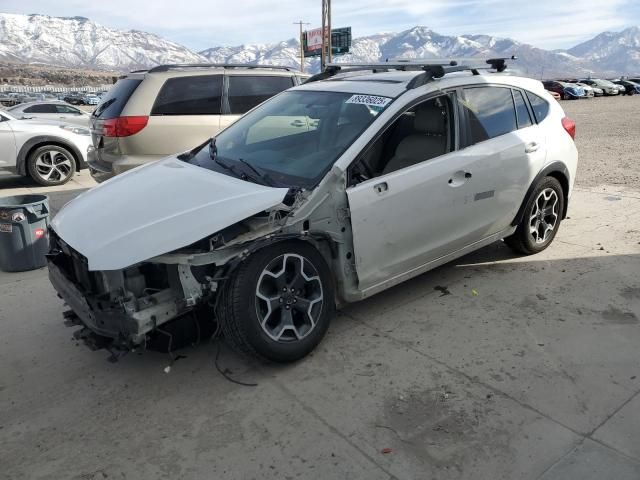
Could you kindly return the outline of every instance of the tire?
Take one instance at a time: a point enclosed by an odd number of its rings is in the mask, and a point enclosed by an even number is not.
[[[72,177],[76,171],[76,162],[74,157],[68,149],[55,145],[44,145],[34,150],[29,156],[27,163],[27,169],[32,179],[41,185],[48,186],[62,185],[68,182]]]
[[[333,276],[322,255],[309,244],[294,242],[285,242],[262,249],[251,255],[232,275],[223,285],[216,313],[226,342],[238,352],[275,362],[293,362],[306,356],[317,346],[324,336],[335,313],[335,298]]]
[[[564,195],[561,183],[554,177],[545,177],[540,180],[527,200],[523,217],[512,235],[504,239],[505,243],[518,253],[529,255],[541,252],[549,246],[555,237],[559,229],[564,209]]]

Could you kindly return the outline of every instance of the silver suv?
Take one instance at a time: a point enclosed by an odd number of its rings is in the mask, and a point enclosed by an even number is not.
[[[91,117],[91,125],[93,145],[88,154],[90,169],[93,177],[100,182],[139,165],[190,149],[204,142],[235,121],[242,115],[267,99],[302,82],[302,74],[290,68],[278,66],[215,64],[193,64],[189,65],[162,65],[146,71],[133,72],[121,78],[102,99]]]

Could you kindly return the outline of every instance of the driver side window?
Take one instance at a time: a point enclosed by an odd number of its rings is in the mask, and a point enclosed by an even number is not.
[[[418,164],[448,153],[452,150],[454,144],[453,133],[453,110],[451,98],[447,95],[442,95],[417,104],[404,112],[384,130],[382,134],[361,153],[351,166],[349,172],[349,185],[353,186],[364,181]]]

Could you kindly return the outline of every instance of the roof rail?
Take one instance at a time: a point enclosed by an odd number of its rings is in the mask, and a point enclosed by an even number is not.
[[[147,73],[164,72],[175,69],[188,68],[206,68],[210,67],[227,68],[231,69],[235,68],[264,69],[270,69],[290,71],[295,71],[295,69],[286,66],[274,65],[250,64],[228,64],[206,63],[193,63],[191,64],[171,64],[159,65],[148,70]]]
[[[373,73],[386,72],[390,70],[407,71],[422,71],[423,73],[413,78],[407,85],[407,89],[412,89],[422,85],[436,78],[440,78],[449,73],[461,71],[470,71],[475,75],[479,74],[478,70],[490,68],[494,69],[498,72],[502,72],[507,68],[506,61],[518,59],[514,56],[509,57],[491,58],[486,60],[478,59],[449,59],[421,60],[397,60],[390,62],[366,63],[331,63],[327,64],[324,71],[309,78],[303,83],[308,83],[328,79],[340,73],[345,73],[361,71],[372,71]]]

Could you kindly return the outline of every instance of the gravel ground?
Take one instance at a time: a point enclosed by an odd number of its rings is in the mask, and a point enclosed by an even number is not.
[[[640,96],[604,97],[578,101],[563,101],[561,104],[567,115],[576,121],[577,125],[576,143],[580,154],[578,172],[576,181],[578,186],[587,187],[605,185],[635,188],[640,187],[640,163],[638,157],[640,150]]]

